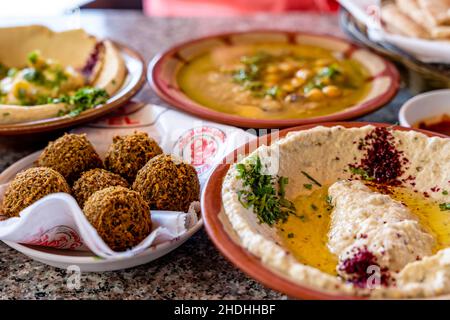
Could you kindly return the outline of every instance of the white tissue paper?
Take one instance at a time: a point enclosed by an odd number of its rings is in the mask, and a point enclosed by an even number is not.
[[[157,141],[165,153],[177,155],[193,165],[197,170],[202,189],[215,166],[229,153],[246,142],[253,140],[255,136],[240,129],[199,119],[174,110],[154,105],[131,102],[112,114],[86,126],[74,129],[72,133],[85,133],[102,158],[112,141],[113,136],[129,134],[137,130],[146,132]],[[65,249],[80,250],[89,250],[98,256],[104,258],[116,258],[133,256],[152,246],[169,241],[174,241],[198,223],[200,216],[200,203],[193,202],[188,212],[158,211],[152,209],[151,214],[153,225],[151,234],[134,248],[123,252],[114,252],[105,243],[87,220],[74,198],[66,193],[56,193],[44,197],[22,211],[20,216],[0,221],[0,240]],[[32,165],[40,153],[36,153],[14,164],[0,176],[0,206],[9,181],[20,171]]]
[[[387,32],[382,26],[379,12],[380,0],[337,0],[345,8],[358,20],[365,24],[368,29],[368,35],[370,39],[375,42],[387,42],[399,48],[412,55],[420,61],[428,63],[441,63],[450,64],[450,41],[440,40],[431,40],[408,37]]]

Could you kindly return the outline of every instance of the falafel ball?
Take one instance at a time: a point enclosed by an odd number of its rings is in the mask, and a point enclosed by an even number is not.
[[[151,209],[180,211],[187,212],[192,201],[198,201],[200,196],[200,186],[197,173],[194,167],[178,158],[170,155],[158,155],[149,161],[138,173],[136,179],[133,184],[132,189],[141,193],[145,200],[147,200]]]
[[[62,175],[53,169],[44,167],[34,167],[18,173],[14,179],[9,185],[5,193],[3,200],[3,214],[9,217],[19,216],[19,213],[24,209],[40,199],[52,193],[56,193],[61,192],[70,193],[70,187]]]
[[[61,173],[70,185],[78,179],[83,172],[96,168],[103,168],[103,164],[102,161],[92,145],[87,139],[85,134],[66,134],[54,141],[49,143],[37,160],[38,166],[49,167]]]
[[[137,245],[151,233],[152,224],[150,211],[148,205],[141,195],[137,192],[120,186],[112,186],[96,192],[86,201],[83,211],[88,220],[97,231],[100,236],[111,249],[115,251],[124,251]]]
[[[105,167],[110,171],[119,174],[127,180],[131,184],[134,180],[138,171],[151,159],[157,155],[162,154],[163,151],[154,139],[148,136],[148,134],[144,132],[134,132],[134,134],[122,136],[115,136],[105,158]]]
[[[128,183],[124,178],[117,174],[115,174],[104,169],[96,168],[83,173],[79,179],[74,183],[73,188],[73,194],[75,198],[79,204],[82,208],[84,204],[91,195],[97,191],[113,186],[121,186],[126,188],[130,187]]]

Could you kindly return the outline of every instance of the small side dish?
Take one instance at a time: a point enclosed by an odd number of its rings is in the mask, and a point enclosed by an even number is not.
[[[450,136],[450,114],[444,114],[442,115],[423,119],[413,124],[413,128],[415,128],[427,130],[444,134],[448,136]]]
[[[251,118],[262,118],[285,119],[315,117],[341,111],[357,103],[368,93],[370,86],[368,71],[358,61],[341,56],[330,50],[314,46],[304,45],[267,43],[250,45],[238,45],[231,47],[219,47],[206,54],[194,59],[182,68],[177,78],[182,90],[189,96],[203,105],[219,111]]]
[[[155,57],[150,64],[148,77],[156,93],[169,104],[186,112],[192,113],[202,118],[235,126],[253,128],[278,128],[310,123],[352,119],[378,109],[392,98],[398,89],[399,76],[394,66],[382,58],[345,40],[326,35],[278,30],[249,30],[251,31],[225,33],[192,40],[178,45]]]
[[[409,298],[432,297],[450,294],[450,269],[448,264],[450,253],[450,181],[450,140],[442,137],[429,137],[419,132],[402,130],[379,125],[353,126],[346,127],[330,125],[290,132],[269,146],[263,145],[229,168],[221,187],[221,200],[224,206],[218,220],[231,238],[259,259],[257,266],[274,271],[275,277],[285,278],[306,288],[339,297],[358,296],[377,298]],[[233,260],[234,245],[223,244],[228,256]],[[248,257],[237,263],[250,271]],[[251,270],[252,274],[258,274],[258,270]]]
[[[431,91],[416,96],[407,101],[401,108],[399,114],[399,119],[401,125],[435,132],[450,136],[450,90],[446,89]]]
[[[46,28],[38,26],[27,26],[12,28],[0,28],[0,91],[0,124],[13,124],[65,116],[75,117],[84,111],[106,103],[121,87],[125,80],[127,73],[124,60],[117,48],[111,41],[97,39],[81,30],[77,30],[55,33]]]
[[[162,151],[156,141],[143,132],[136,132],[126,136],[116,136],[109,150],[108,156],[114,155],[114,163],[121,163],[114,172],[106,170],[103,162],[93,146],[84,134],[67,134],[48,144],[35,163],[36,167],[19,172],[7,187],[1,207],[1,213],[9,218],[18,217],[22,210],[48,195],[61,192],[73,195],[88,220],[108,246],[115,251],[124,251],[137,245],[152,232],[151,210],[188,211],[192,202],[199,201],[200,195],[200,186],[196,171],[192,166],[171,155],[155,155],[152,150]],[[116,143],[126,141],[131,142],[139,140],[140,145],[132,144],[124,148],[118,148]],[[129,175],[131,166],[136,172],[138,178]],[[130,152],[130,147],[136,147],[143,152]],[[155,165],[163,162],[168,165]],[[134,177],[130,183],[126,180]]]

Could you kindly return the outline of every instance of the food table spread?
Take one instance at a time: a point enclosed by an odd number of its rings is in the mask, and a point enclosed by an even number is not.
[[[118,299],[282,299],[287,296],[268,289],[244,275],[219,254],[202,229],[182,246],[171,253],[151,263],[127,270],[99,273],[84,273],[81,277],[81,286],[77,289],[69,289],[66,284],[68,276],[66,271],[50,267],[31,260],[3,244],[0,245],[0,272],[2,279],[0,287],[0,298],[59,299],[81,298]],[[81,25],[87,32],[124,43],[140,52],[146,63],[156,54],[179,42],[212,33],[272,27],[270,28],[323,33],[334,29],[334,35],[344,36],[339,30],[337,17],[310,13],[282,15],[279,20],[270,16],[260,15],[249,18],[148,18],[136,12],[118,11],[83,11],[81,18]],[[26,155],[42,148],[50,141],[61,135],[62,132],[17,139],[13,141],[9,138],[0,138],[0,171]],[[358,120],[392,123],[396,123],[398,111],[402,103],[412,96],[407,90],[401,90],[394,100],[384,108]],[[134,99],[166,106],[147,85]],[[50,20],[45,23],[52,28],[64,27],[64,20]]]

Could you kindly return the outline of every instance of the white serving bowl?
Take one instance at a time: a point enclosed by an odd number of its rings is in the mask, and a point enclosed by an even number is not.
[[[399,121],[401,126],[410,127],[422,120],[446,114],[450,114],[450,89],[445,89],[439,90],[432,91],[415,96],[406,102],[401,108],[399,112]]]

